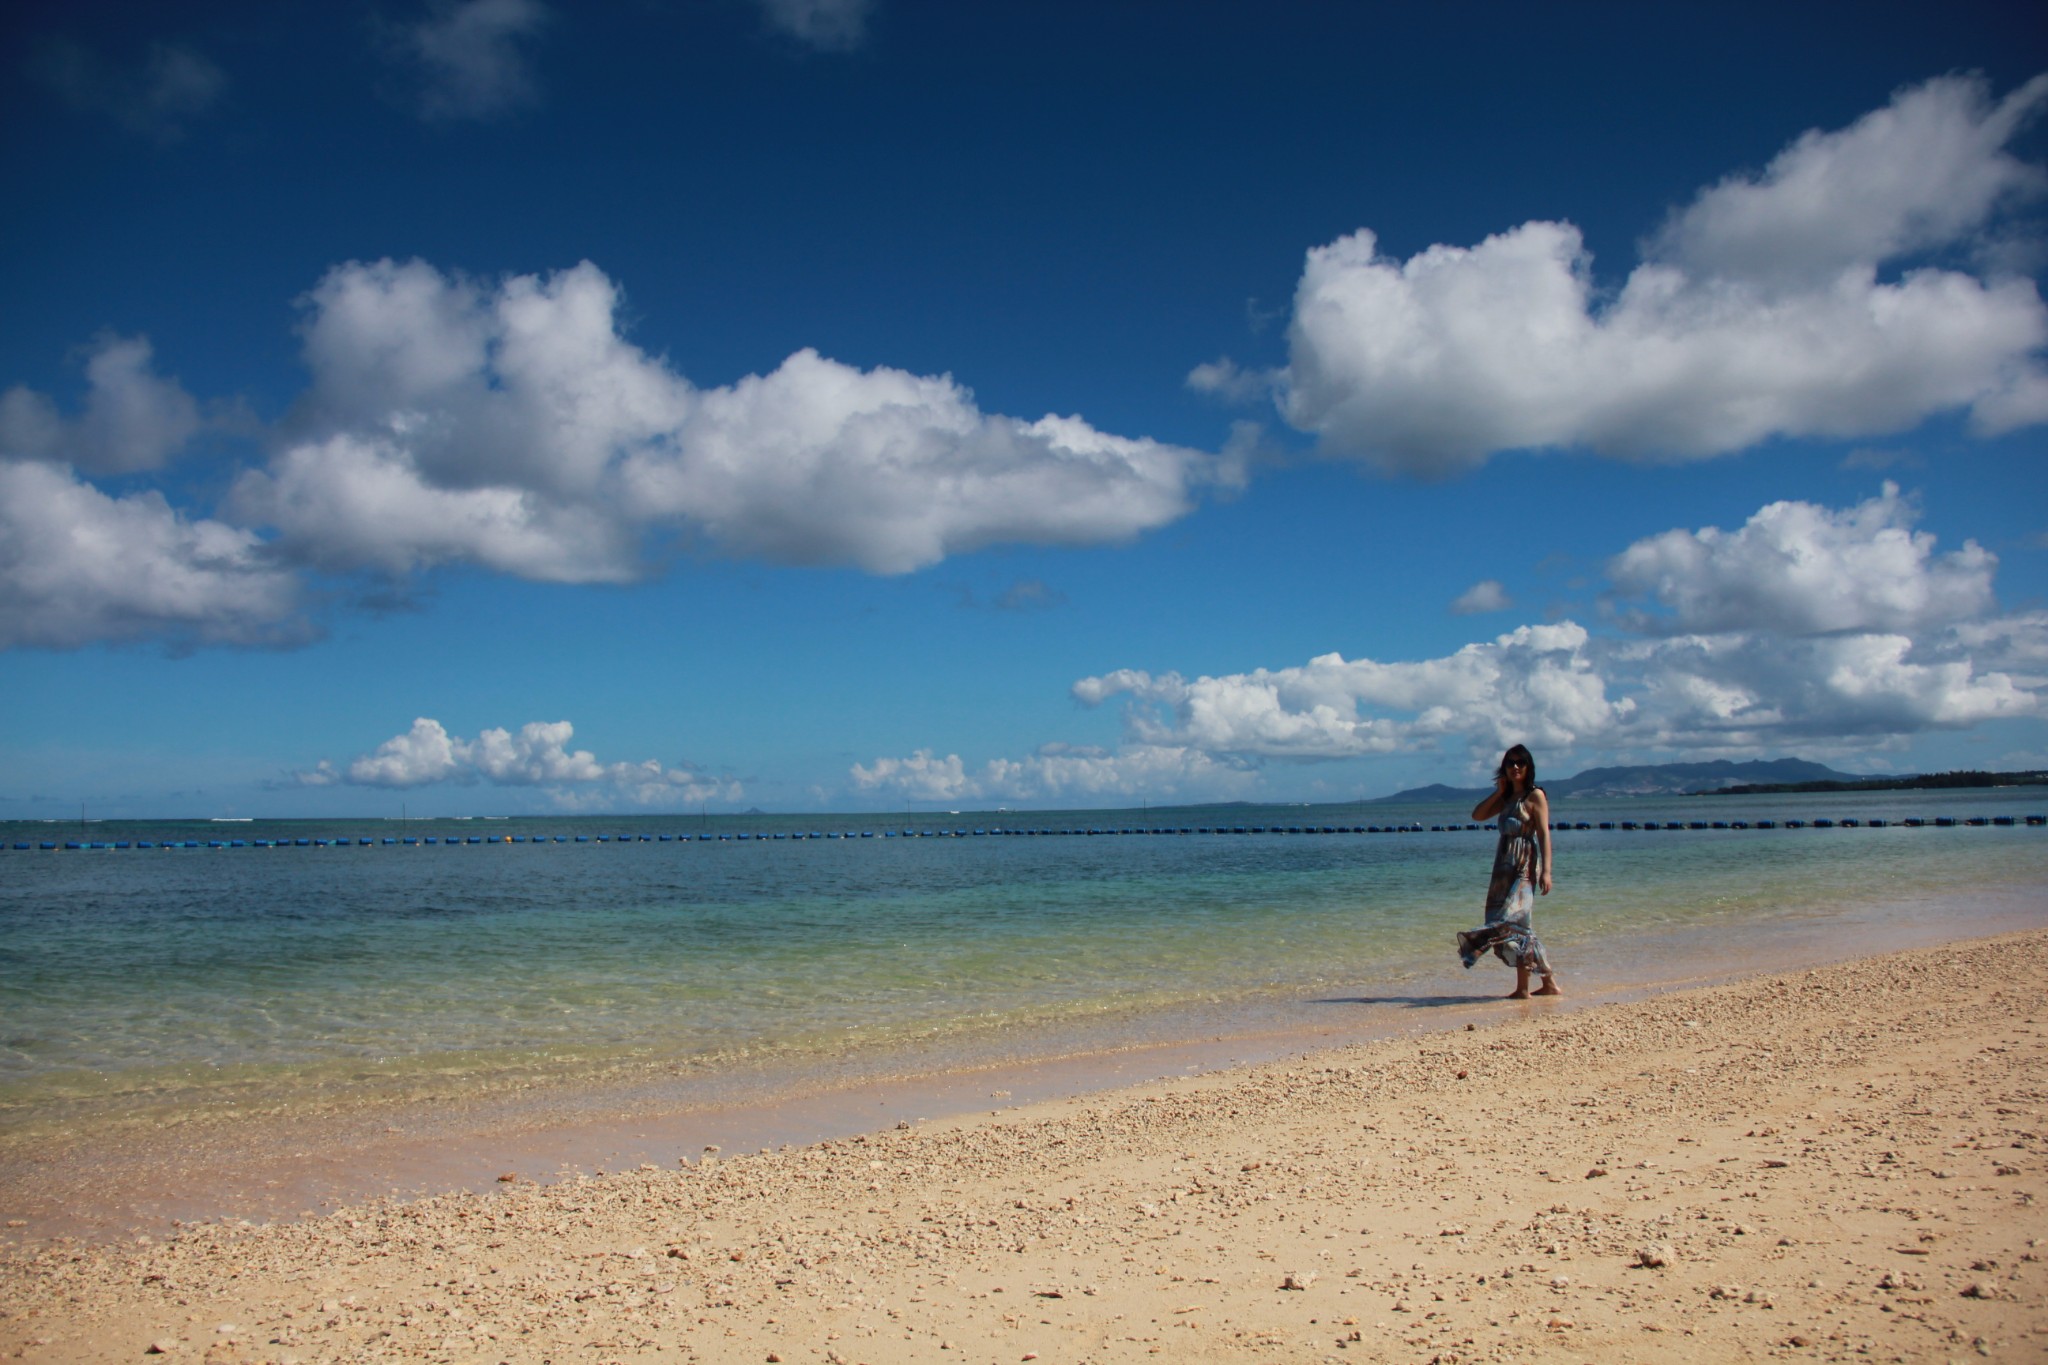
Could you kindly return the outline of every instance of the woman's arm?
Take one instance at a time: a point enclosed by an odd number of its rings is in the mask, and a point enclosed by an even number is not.
[[[1546,896],[1552,888],[1553,856],[1547,795],[1539,788],[1530,793],[1530,806],[1539,858],[1536,881],[1539,889]]]
[[[1508,783],[1506,777],[1497,778],[1494,791],[1475,806],[1471,818],[1476,821],[1490,820],[1505,804]]]

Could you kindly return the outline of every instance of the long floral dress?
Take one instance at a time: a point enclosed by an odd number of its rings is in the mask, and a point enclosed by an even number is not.
[[[1547,956],[1531,925],[1536,876],[1540,868],[1540,847],[1535,836],[1528,792],[1501,810],[1498,819],[1499,838],[1485,905],[1485,927],[1457,934],[1459,956],[1468,969],[1476,963],[1478,956],[1489,948],[1510,967],[1527,966],[1542,977],[1552,974]]]

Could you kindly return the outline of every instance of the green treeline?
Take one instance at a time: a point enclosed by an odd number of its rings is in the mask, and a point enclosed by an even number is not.
[[[2048,770],[1997,772],[1960,770],[1939,773],[1847,780],[1830,780],[1736,785],[1694,794],[1717,795],[1976,788],[2048,784]]]

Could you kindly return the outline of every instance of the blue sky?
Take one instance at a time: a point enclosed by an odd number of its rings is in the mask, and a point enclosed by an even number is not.
[[[16,6],[1,23],[0,300],[0,816],[426,813],[1051,807],[1226,799],[1341,800],[1476,776],[1514,739],[1558,773],[1609,762],[1799,755],[1862,771],[2048,765],[2048,315],[2038,285],[2048,254],[2048,43],[2018,5],[1601,7],[910,3],[905,0],[686,0],[574,7],[537,0],[155,5]]]

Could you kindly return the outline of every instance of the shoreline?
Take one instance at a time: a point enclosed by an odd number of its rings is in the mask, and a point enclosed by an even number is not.
[[[158,1238],[7,1249],[0,1263],[0,1348],[34,1361],[131,1359],[152,1343],[217,1360],[429,1359],[898,1360],[1344,1358],[1644,1359],[2037,1357],[2048,1338],[2036,1199],[2048,1194],[2048,971],[2033,930],[1605,1003],[1458,1013],[1451,1026],[1063,1098],[748,1155],[379,1203],[263,1228],[216,1221]]]
[[[1512,977],[1488,963],[1389,982],[1364,978],[1362,993],[1277,998],[1263,1004],[1134,1016],[1108,1032],[1037,1033],[1005,1054],[913,1049],[844,1059],[843,1065],[675,1077],[657,1071],[475,1095],[454,1094],[280,1114],[231,1106],[197,1110],[174,1121],[49,1138],[12,1133],[0,1156],[0,1248],[62,1236],[108,1241],[210,1219],[288,1222],[374,1199],[491,1190],[505,1173],[542,1183],[651,1163],[667,1166],[708,1146],[745,1152],[849,1138],[902,1123],[927,1124],[1088,1096],[1169,1075],[1181,1078],[1285,1060],[1308,1052],[1524,1018],[1543,1018],[1893,951],[2048,926],[2048,907],[2029,889],[1926,907],[1930,913],[1838,930],[1825,918],[1746,926],[1731,937],[1712,925],[1647,935],[1637,951],[1566,975],[1570,994],[1559,1000],[1511,1002],[1502,998]]]

